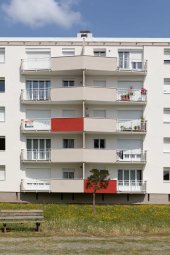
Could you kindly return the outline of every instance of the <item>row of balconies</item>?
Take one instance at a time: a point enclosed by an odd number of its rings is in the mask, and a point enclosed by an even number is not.
[[[84,86],[86,87],[57,88],[45,89],[32,89],[22,90],[21,95],[21,102],[26,103],[40,103],[44,102],[49,103],[68,101],[74,102],[78,101],[82,101],[86,100],[87,101],[108,102],[122,104],[133,104],[131,103],[140,104],[145,104],[147,99],[146,91],[147,90],[143,88],[139,89],[128,89],[106,88],[99,88]]]
[[[90,132],[121,133],[139,134],[143,133],[142,134],[146,133],[147,123],[146,121],[142,119],[134,120],[122,120],[108,119],[86,118],[53,118],[51,119],[36,119],[22,120],[21,125],[21,131],[26,133],[27,132],[52,132]]]
[[[138,150],[124,150],[104,149],[100,149],[78,148],[68,148],[66,149],[47,149],[41,150],[37,149],[27,150],[22,150],[21,155],[21,161],[24,162],[40,162],[62,163],[78,163],[82,162],[95,163],[130,163],[145,164],[146,162],[146,151]]]
[[[86,180],[80,179],[51,179],[47,180],[35,179],[23,179],[21,182],[21,191],[24,192],[45,192],[66,193],[92,193],[92,189],[87,189],[86,186]],[[105,193],[109,194],[120,193],[145,193],[146,191],[146,181],[132,180],[121,181],[119,180],[109,180],[108,187],[99,191],[96,192],[99,193]]]
[[[60,73],[66,70],[68,74],[77,71],[82,70],[86,70],[87,73],[93,71],[93,73],[98,72],[103,72],[103,74],[117,74],[121,73],[121,76],[123,73],[127,74],[127,73],[140,74],[145,74],[147,70],[147,61],[139,59],[132,59],[130,58],[124,59],[113,57],[104,57],[88,56],[79,55],[75,56],[66,56],[60,57],[42,58],[26,59],[21,61],[21,73],[27,74],[31,73],[31,74],[36,72],[39,73],[49,74],[54,73]]]

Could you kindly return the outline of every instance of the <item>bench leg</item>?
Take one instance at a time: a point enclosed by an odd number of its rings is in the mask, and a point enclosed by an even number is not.
[[[7,229],[6,223],[4,223],[3,226],[3,232],[6,233]]]
[[[39,232],[40,230],[40,223],[37,222],[36,225],[36,231]]]

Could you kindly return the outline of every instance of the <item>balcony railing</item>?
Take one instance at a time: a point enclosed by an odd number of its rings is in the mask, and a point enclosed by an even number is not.
[[[146,71],[147,69],[147,62],[148,61],[139,59],[127,58],[119,58],[118,60],[118,64],[119,70],[133,71],[137,71],[141,72],[142,71]]]
[[[141,119],[142,120],[117,120],[117,131],[124,132],[146,132],[146,121],[145,121]]]
[[[50,131],[51,129],[51,119],[33,119],[29,120],[22,120],[21,125],[21,129],[25,131]]]
[[[118,150],[117,153],[117,161],[122,162],[146,162],[146,151],[129,150],[128,150]]]
[[[33,149],[35,150],[22,150],[21,153],[21,160],[24,161],[50,161],[51,159],[51,150],[49,149],[43,150],[39,150]]]
[[[46,192],[50,192],[51,188],[51,184],[50,180],[33,179],[25,179],[21,180],[21,191],[28,191],[32,192],[30,191],[39,192],[37,191]]]
[[[128,193],[126,192],[133,193],[139,193],[137,192],[145,193],[146,191],[146,181],[130,180],[118,180],[117,183],[117,192],[121,192]]]
[[[146,89],[143,88],[139,89],[127,89],[123,88],[121,89],[117,89],[117,99],[118,101],[133,102],[146,102],[147,98],[147,93]]]
[[[30,89],[22,90],[21,93],[21,101],[46,101],[50,100],[51,89],[49,88],[45,89]]]

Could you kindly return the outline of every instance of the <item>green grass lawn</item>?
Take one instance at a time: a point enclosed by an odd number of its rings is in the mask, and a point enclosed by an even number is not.
[[[170,206],[166,205],[158,206],[160,205],[137,205],[129,206],[119,205],[97,206],[97,212],[95,217],[93,216],[92,211],[92,205],[68,205],[46,204],[12,204],[0,203],[0,210],[7,209],[43,209],[44,211],[45,221],[42,225],[42,233],[50,235],[61,235],[68,236],[85,235],[106,236],[113,237],[121,235],[142,234],[153,234],[157,233],[166,234],[170,234]],[[32,226],[24,225],[15,226],[16,231],[22,232],[22,230],[28,232]]]
[[[0,210],[7,209],[44,209],[45,222],[42,224],[41,233],[33,232],[34,224],[18,224],[9,226],[9,229],[7,233],[0,232],[0,254],[5,255],[24,255],[28,254],[43,255],[66,255],[64,254],[74,255],[78,254],[85,255],[106,255],[170,255],[170,206],[149,205],[129,206],[117,205],[101,206],[97,206],[96,218],[92,215],[92,205],[67,205],[45,204],[18,204],[0,203]]]

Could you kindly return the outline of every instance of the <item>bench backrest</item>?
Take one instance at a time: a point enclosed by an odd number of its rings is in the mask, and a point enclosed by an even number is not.
[[[43,220],[44,218],[43,214],[43,210],[0,210],[0,220],[15,220],[19,219],[17,220],[23,219],[28,220],[26,219],[30,220],[29,219],[35,220],[39,219],[37,220]]]

